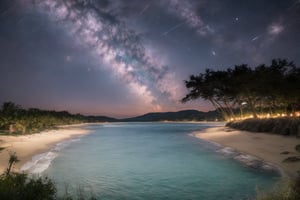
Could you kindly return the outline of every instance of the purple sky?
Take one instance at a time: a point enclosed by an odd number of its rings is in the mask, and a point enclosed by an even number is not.
[[[300,61],[300,0],[255,0],[249,1],[227,0],[117,0],[2,0],[0,4],[0,102],[13,101],[25,107],[37,107],[45,109],[66,110],[74,113],[106,115],[116,117],[127,117],[155,111],[175,111],[185,109],[195,109],[205,111],[213,109],[208,103],[201,100],[184,104],[178,102],[186,93],[183,82],[192,74],[203,72],[206,68],[223,69],[244,63],[254,66],[263,63],[269,64],[272,58],[286,58],[293,61],[298,65]]]

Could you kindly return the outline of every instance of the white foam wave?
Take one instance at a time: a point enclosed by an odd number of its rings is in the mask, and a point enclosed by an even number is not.
[[[31,161],[26,162],[23,166],[21,166],[20,170],[32,174],[40,174],[48,168],[53,160],[59,155],[59,151],[60,151],[71,144],[71,143],[80,141],[81,136],[77,138],[72,139],[62,142],[58,143],[49,151],[44,153],[38,154],[32,157]]]
[[[256,157],[249,155],[244,154],[240,154],[240,155],[234,157],[234,159],[250,167],[257,169],[262,168],[263,164],[263,161],[260,159]]]
[[[234,149],[230,147],[224,147],[226,148],[218,149],[220,150],[216,151],[226,156],[234,156],[238,154],[238,152]]]
[[[268,163],[261,159],[257,157],[247,154],[242,153],[233,148],[229,147],[225,147],[221,146],[218,150],[215,151],[218,153],[220,153],[225,156],[235,160],[248,167],[265,171],[272,172],[276,172],[276,173],[280,172],[278,168],[274,165],[270,163]]]

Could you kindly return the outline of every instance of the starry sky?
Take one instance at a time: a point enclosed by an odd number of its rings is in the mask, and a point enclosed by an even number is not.
[[[300,62],[300,0],[254,0],[248,1],[230,0],[39,0],[0,0],[0,102],[12,101],[25,107],[36,107],[44,109],[67,110],[73,113],[100,115],[106,115],[119,118],[133,116],[149,112],[172,111],[191,109],[206,111],[214,109],[207,102],[200,100],[183,104],[179,101],[187,93],[183,83],[190,75],[204,72],[206,68],[223,69],[244,63],[254,66],[264,63],[268,64],[274,58],[284,58],[294,61],[298,66]]]

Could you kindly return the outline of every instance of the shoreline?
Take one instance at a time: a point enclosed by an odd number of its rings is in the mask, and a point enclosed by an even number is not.
[[[295,150],[295,146],[300,143],[300,139],[292,137],[263,133],[250,132],[237,130],[226,127],[214,127],[205,129],[204,132],[197,131],[192,133],[192,136],[196,137],[203,140],[218,144],[222,146],[218,152],[226,156],[229,156],[238,161],[245,164],[250,168],[252,164],[257,165],[262,165],[263,170],[275,170],[279,172],[281,176],[294,177],[298,175],[296,171],[300,171],[300,161],[296,162],[281,162],[289,157],[298,156],[299,158],[300,153]]]
[[[21,172],[21,167],[26,163],[32,161],[33,157],[47,152],[57,145],[59,143],[65,141],[85,135],[92,132],[84,128],[85,124],[75,124],[73,125],[65,125],[57,127],[59,129],[48,130],[37,133],[26,135],[10,136],[6,135],[4,136],[0,136],[0,147],[5,147],[0,153],[0,175],[4,172],[7,167],[9,158],[9,152],[16,152],[17,157],[20,161],[15,164],[13,171]]]

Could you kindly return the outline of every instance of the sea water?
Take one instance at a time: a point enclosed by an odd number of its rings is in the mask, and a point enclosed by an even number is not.
[[[214,126],[219,124],[199,123],[112,123],[86,126],[92,133],[81,138],[61,143],[47,153],[52,153],[47,157],[36,159],[29,168],[32,172],[38,171],[54,180],[58,187],[60,194],[65,194],[66,190],[70,193],[75,195],[79,192],[87,194],[91,194],[98,199],[126,199],[130,200],[141,199],[201,199],[205,200],[240,199],[248,199],[255,196],[257,188],[264,190],[270,188],[278,178],[277,175],[245,166],[229,157],[219,153],[219,147],[191,136],[192,131],[200,131],[210,126]]]

